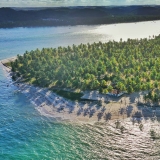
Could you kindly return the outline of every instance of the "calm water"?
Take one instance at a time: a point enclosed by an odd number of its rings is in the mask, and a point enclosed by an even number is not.
[[[8,88],[6,84],[11,84],[11,81],[7,74],[0,65],[0,160],[28,160],[32,159],[36,160],[47,159],[59,159],[118,159],[138,159],[136,158],[145,159],[160,159],[160,145],[159,141],[152,141],[148,135],[148,131],[143,135],[135,126],[131,126],[131,130],[136,131],[134,135],[132,132],[121,134],[111,126],[109,124],[93,125],[79,125],[56,122],[54,119],[41,116],[34,107],[33,105],[28,102],[24,95],[15,92],[16,88],[12,84]],[[140,27],[144,27],[144,23],[142,23],[139,28],[137,35],[134,33],[125,33],[124,24],[113,26],[115,25],[104,26],[87,26],[65,27],[37,28],[24,28],[4,29],[0,29],[0,59],[8,58],[23,53],[27,50],[46,47],[56,47],[60,45],[64,46],[83,43],[103,41],[104,42],[113,39],[117,40],[121,37],[125,39],[129,37],[131,38],[136,36],[147,37],[154,34],[160,33],[157,26],[157,30],[152,31],[153,33],[141,31]],[[150,25],[154,26],[151,22]]]

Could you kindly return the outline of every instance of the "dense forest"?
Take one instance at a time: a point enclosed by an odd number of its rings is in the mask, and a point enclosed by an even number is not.
[[[16,60],[13,62],[11,62],[12,70],[18,77],[22,76],[25,81],[35,84],[42,87],[53,87],[73,89],[88,90],[93,90],[98,89],[104,93],[111,92],[113,88],[130,93],[137,91],[157,89],[160,87],[160,35],[142,39],[128,39],[127,41],[123,41],[122,39],[118,42],[114,41],[110,41],[106,43],[98,42],[100,43],[86,44],[81,44],[77,46],[73,44],[73,46],[53,48],[43,48],[42,50],[36,49],[35,51],[25,52],[23,56],[18,55]],[[15,76],[12,77],[15,79]]]
[[[127,22],[125,23],[132,22],[147,21],[156,20],[160,20],[160,6],[105,6],[101,6],[97,7],[89,6],[85,7],[81,6],[83,7],[65,7],[43,8],[0,8],[0,28],[19,27],[26,27],[49,26],[57,26],[80,25],[88,25],[103,24],[122,23]]]

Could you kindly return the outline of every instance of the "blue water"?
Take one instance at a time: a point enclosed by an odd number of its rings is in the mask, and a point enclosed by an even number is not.
[[[26,99],[24,95],[20,93],[16,93],[16,87],[11,84],[11,80],[7,73],[4,71],[2,66],[0,66],[0,160],[11,159],[23,159],[76,159],[81,159],[80,156],[85,157],[85,147],[81,147],[81,144],[74,146],[80,142],[78,139],[78,134],[76,138],[74,133],[78,131],[70,124],[64,124],[56,122],[53,118],[49,118],[41,116],[30,102]],[[83,42],[94,42],[95,36],[91,34],[88,36],[81,33],[77,33],[82,29],[86,29],[87,32],[91,27],[62,27],[40,28],[24,28],[4,29],[0,29],[0,59],[3,59],[15,56],[18,54],[23,54],[26,50],[30,50],[38,48],[49,47],[56,47],[60,45],[65,46],[75,44],[79,44]],[[9,87],[6,86],[10,83]]]
[[[0,59],[3,59],[9,57],[14,56],[18,54],[22,54],[27,50],[35,50],[36,48],[55,47],[62,46],[66,46],[74,44],[98,42],[99,41],[106,38],[106,37],[101,34],[97,35],[90,33],[90,30],[94,30],[99,26],[77,26],[75,27],[51,27],[31,28],[24,28],[4,29],[0,29]]]
[[[11,80],[7,73],[4,71],[2,66],[0,66],[0,160],[53,160],[58,159],[56,160],[95,159],[134,159],[136,154],[140,158],[148,157],[159,158],[159,151],[158,147],[152,146],[152,148],[155,147],[154,150],[148,150],[151,146],[146,139],[141,136],[139,139],[136,135],[120,135],[114,131],[110,130],[107,125],[88,125],[86,124],[82,125],[58,122],[54,119],[41,116],[32,104],[28,101],[24,95],[20,93],[16,93],[16,87],[11,84]],[[22,54],[27,50],[46,47],[56,47],[60,45],[64,46],[83,43],[105,40],[107,36],[104,37],[102,34],[94,34],[90,31],[97,28],[97,26],[78,26],[74,27],[67,27],[33,28],[0,29],[0,59],[12,57],[18,54]],[[125,138],[130,136],[134,143],[137,139],[137,145],[134,149],[130,143]],[[10,83],[9,87],[6,86]]]

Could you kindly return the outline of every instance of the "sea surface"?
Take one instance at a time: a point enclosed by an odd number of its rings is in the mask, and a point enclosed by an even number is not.
[[[154,123],[159,127],[159,122],[145,122],[146,124],[146,130],[141,133],[137,125],[130,125],[130,133],[129,131],[122,134],[114,128],[114,125],[110,123],[90,125],[92,124],[74,124],[66,122],[59,122],[52,118],[41,116],[35,108],[27,99],[23,94],[16,92],[17,88],[12,83],[12,81],[2,65],[0,65],[0,160],[56,160],[97,159],[95,160],[104,159],[149,159],[147,160],[153,159],[157,160],[160,159],[160,145],[159,140],[152,140],[149,135],[147,128],[154,126]],[[27,50],[29,51],[38,48],[65,46],[76,44],[85,43],[100,42],[98,41],[106,42],[110,40],[114,40],[118,41],[121,37],[124,41],[128,38],[149,38],[149,36],[160,34],[160,21],[145,22],[125,24],[107,25],[57,27],[25,28],[0,29],[0,60],[22,54]]]

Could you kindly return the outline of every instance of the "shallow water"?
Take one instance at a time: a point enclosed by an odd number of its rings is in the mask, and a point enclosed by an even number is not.
[[[144,121],[144,131],[142,132],[137,124],[133,125],[126,121],[123,125],[128,129],[122,134],[119,130],[115,129],[115,125],[107,123],[103,124],[91,125],[87,124],[81,125],[66,123],[61,123],[52,118],[48,118],[40,115],[31,103],[27,100],[23,94],[15,92],[16,87],[11,84],[11,80],[0,65],[0,160],[11,159],[15,160],[20,159],[24,160],[31,159],[87,159],[156,159],[154,160],[160,159],[160,144],[159,140],[151,140],[149,132],[152,127],[159,132],[160,127],[158,122]],[[159,26],[159,21],[155,22],[144,22],[137,24],[126,24],[128,25],[120,24],[116,25],[87,26],[65,27],[26,28],[0,29],[0,59],[8,58],[23,53],[27,50],[46,47],[56,47],[60,45],[64,46],[76,44],[101,41],[105,42],[111,39],[119,40],[122,36],[123,39],[132,38],[149,37],[149,35],[156,35],[160,33]],[[135,32],[130,32],[133,28]],[[10,83],[9,87],[6,86]]]

